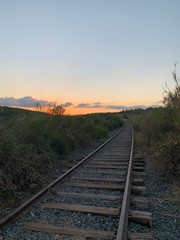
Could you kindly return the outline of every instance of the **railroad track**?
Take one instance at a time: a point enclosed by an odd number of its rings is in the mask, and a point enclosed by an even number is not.
[[[140,186],[144,180],[140,179],[144,172],[141,172],[143,162],[136,156],[136,162],[133,166],[134,137],[132,128],[128,123],[118,132],[105,143],[45,188],[1,221],[0,225],[2,228],[1,233],[6,232],[3,236],[7,236],[9,231],[10,237],[1,239],[94,239],[146,239],[151,239],[150,235],[141,233],[139,234],[128,233],[128,219],[134,220],[138,222],[142,220],[149,224],[150,217],[137,211],[130,211],[130,204],[141,205],[142,199],[134,198],[130,198],[131,193],[140,194],[144,192],[144,186]],[[16,220],[11,223],[20,213],[22,214]]]

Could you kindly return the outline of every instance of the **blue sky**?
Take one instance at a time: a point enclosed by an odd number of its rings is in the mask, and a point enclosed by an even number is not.
[[[0,81],[1,85],[0,94],[1,99],[12,97],[17,99],[29,96],[35,99],[51,101],[56,101],[72,103],[70,113],[88,111],[104,111],[109,106],[124,106],[155,105],[162,100],[163,87],[166,81],[171,87],[173,81],[170,76],[173,69],[173,63],[180,60],[180,16],[179,12],[180,6],[180,0],[129,0],[125,1],[119,0],[25,0],[0,0]]]

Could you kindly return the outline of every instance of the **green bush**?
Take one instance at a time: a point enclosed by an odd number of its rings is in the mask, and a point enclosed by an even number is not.
[[[118,114],[91,114],[79,116],[72,116],[52,115],[45,113],[34,112],[18,109],[0,107],[0,164],[1,168],[0,175],[0,210],[4,204],[4,200],[11,195],[11,201],[15,200],[19,196],[17,191],[28,191],[29,187],[35,183],[40,188],[52,177],[51,172],[52,166],[55,162],[59,162],[62,155],[69,153],[76,149],[87,145],[96,139],[102,138],[107,136],[108,131],[123,125],[122,121]]]
[[[175,83],[175,86],[173,90],[168,89],[168,87],[167,86],[165,90],[164,103],[167,109],[169,116],[169,123],[171,127],[172,131],[176,131],[180,133],[180,79],[177,78],[176,71],[176,65],[175,63],[175,68],[172,74],[173,74],[173,78]]]
[[[170,90],[167,86],[164,93],[164,107],[157,108],[153,109],[148,109],[144,111],[139,120],[135,122],[138,131],[140,131],[143,137],[143,142],[150,153],[152,160],[154,166],[158,173],[165,176],[169,180],[173,181],[175,180],[180,181],[180,86],[179,81],[177,78],[175,70],[173,74],[175,85],[173,90]]]

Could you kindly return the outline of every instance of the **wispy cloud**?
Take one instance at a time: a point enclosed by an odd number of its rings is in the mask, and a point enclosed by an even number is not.
[[[110,109],[124,110],[128,108],[127,106],[119,105],[109,105],[105,106],[105,108]]]
[[[95,108],[103,108],[104,107],[102,103],[101,102],[97,102],[95,103],[90,107]]]
[[[81,103],[76,106],[73,108],[91,108],[91,105],[86,103]]]
[[[81,103],[74,107],[75,108],[103,108],[104,106],[101,102],[97,102],[92,104],[88,103]]]
[[[139,105],[128,106],[120,105],[110,105],[106,106],[107,109],[111,109],[124,110],[137,109],[141,108],[139,109],[144,109],[148,107],[149,107],[151,106]]]
[[[148,105],[150,106],[142,105],[135,105],[131,106],[119,105],[106,105],[100,102],[96,102],[98,103],[89,104],[91,103],[81,103],[74,107],[75,108],[93,108],[91,109],[98,108],[102,108],[114,110],[124,110],[137,109],[142,108],[140,109],[145,109],[149,107],[157,107],[157,105]]]

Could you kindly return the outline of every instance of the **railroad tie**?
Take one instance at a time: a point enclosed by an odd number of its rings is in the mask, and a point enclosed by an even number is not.
[[[101,189],[116,190],[124,190],[124,186],[123,185],[107,184],[89,184],[77,183],[73,183],[69,182],[71,183],[65,183],[62,185],[72,187],[84,188]]]
[[[120,207],[119,209],[115,208],[98,207],[94,206],[90,206],[78,204],[70,204],[54,202],[50,202],[43,204],[43,208],[50,208],[54,209],[70,211],[81,212],[95,214],[107,216],[112,216],[116,217],[119,216],[120,212]]]
[[[128,239],[135,240],[140,240],[138,239],[147,240],[152,240],[153,238],[152,234],[150,233],[141,233],[133,232],[128,234]]]
[[[30,222],[26,222],[25,224],[24,222],[23,228],[30,230],[44,232],[58,234],[68,235],[72,236],[76,236],[85,238],[89,237],[94,238],[92,237],[97,238],[109,239],[114,239],[115,235],[115,233],[114,232],[106,231],[90,230],[82,229],[78,228],[68,227],[55,226],[46,224]]]

